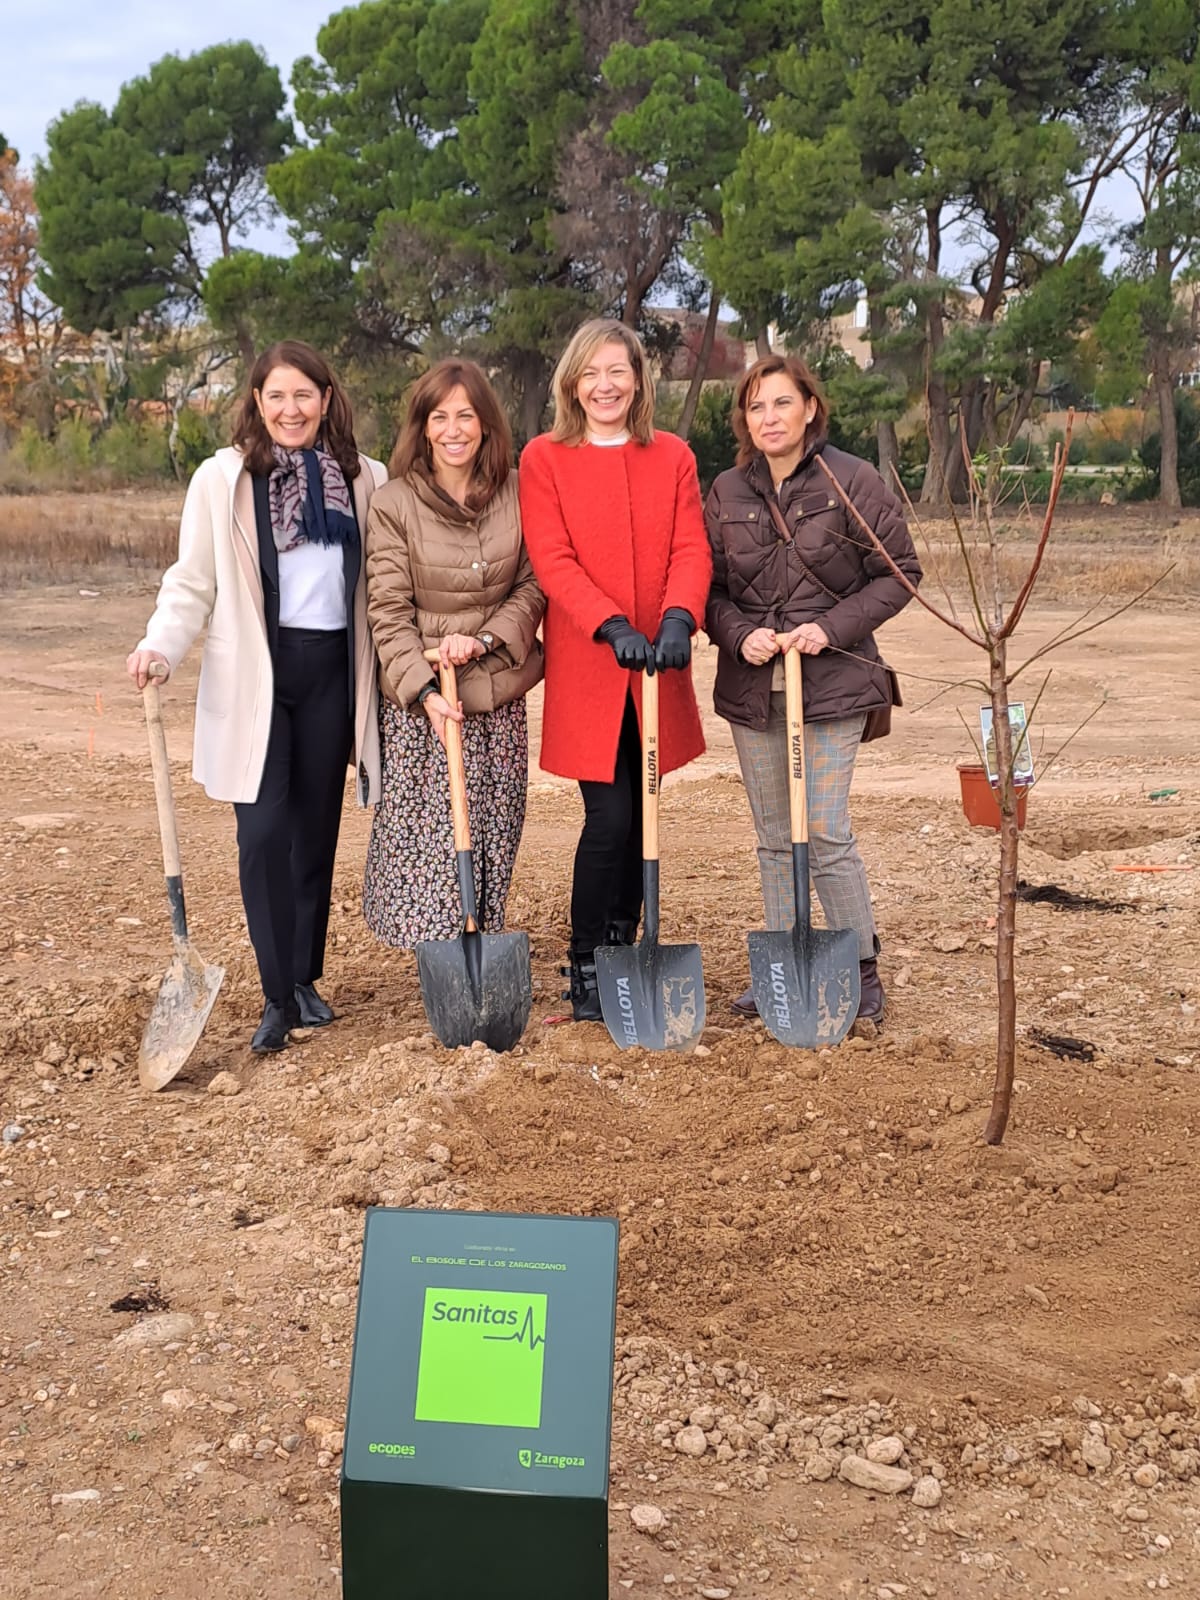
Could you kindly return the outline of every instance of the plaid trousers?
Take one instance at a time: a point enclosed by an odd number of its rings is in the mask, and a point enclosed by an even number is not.
[[[866,715],[805,724],[805,753],[811,879],[830,929],[853,929],[858,936],[860,959],[872,958],[877,948],[873,910],[865,869],[852,832],[849,811],[849,789]],[[795,914],[788,794],[787,729],[784,693],[772,692],[767,729],[760,731],[731,723],[731,731],[755,825],[767,929],[791,929]]]

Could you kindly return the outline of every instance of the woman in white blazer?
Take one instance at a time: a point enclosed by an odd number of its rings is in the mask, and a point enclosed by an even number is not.
[[[335,1015],[314,988],[322,974],[333,872],[347,764],[353,755],[360,804],[379,800],[377,664],[367,620],[362,538],[370,496],[387,479],[384,465],[356,452],[350,401],[325,360],[307,344],[287,339],[264,352],[254,365],[234,429],[233,444],[199,466],[189,488],[182,516],[178,559],[165,574],[146,634],[127,659],[129,675],[143,689],[153,662],[172,672],[206,624],[195,717],[193,776],[212,798],[235,804],[242,900],[266,1002],[250,1046],[258,1054],[285,1048],[291,1028],[327,1025]]]

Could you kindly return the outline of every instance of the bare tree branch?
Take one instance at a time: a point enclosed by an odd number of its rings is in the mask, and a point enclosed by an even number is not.
[[[1043,764],[1040,772],[1029,787],[1033,788],[1037,786],[1052,768],[1064,751],[1073,740],[1107,704],[1107,695],[1097,705],[1075,728],[1057,749]]]
[[[1021,618],[1037,580],[1043,561],[1064,476],[1074,420],[1074,408],[1068,411],[1063,441],[1056,445],[1053,471],[1045,516],[1030,569],[1006,620],[1001,625],[998,637],[1007,638],[1011,636]]]
[[[871,540],[872,546],[883,558],[893,574],[910,595],[944,625],[959,633],[977,648],[987,649],[986,642],[966,628],[953,617],[948,615],[922,596],[917,587],[901,570],[874,531],[865,520],[823,459],[818,454],[817,461],[844,504]]]
[[[1036,661],[1054,649],[1059,648],[1105,625],[1135,605],[1162,582],[1173,568],[1174,562],[1148,585],[1124,604],[1089,626],[1064,635],[1038,650],[1009,674],[1008,679],[1009,683]]]

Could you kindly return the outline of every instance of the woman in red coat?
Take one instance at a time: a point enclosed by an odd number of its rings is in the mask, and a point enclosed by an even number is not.
[[[578,329],[558,364],[554,379],[554,430],[530,442],[521,457],[519,482],[524,538],[548,607],[544,618],[545,692],[540,763],[546,771],[579,780],[586,816],[575,859],[571,906],[570,992],[575,1020],[600,1020],[594,953],[599,943],[633,944],[642,900],[640,674],[665,673],[660,696],[660,767],[663,775],[702,754],[704,743],[690,672],[691,641],[707,599],[712,570],[694,458],[683,440],[653,429],[654,387],[645,350],[634,333],[618,321],[595,320]]]

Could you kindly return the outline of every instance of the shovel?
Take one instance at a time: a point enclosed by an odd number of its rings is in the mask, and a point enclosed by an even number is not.
[[[529,936],[522,932],[490,934],[479,931],[460,724],[448,719],[444,730],[458,877],[464,921],[463,932],[455,939],[422,941],[415,946],[421,992],[431,1030],[445,1047],[454,1048],[480,1041],[496,1052],[507,1052],[522,1038],[533,1003]],[[440,691],[451,706],[457,705],[455,667],[440,664]],[[426,660],[439,663],[437,651],[425,651]]]
[[[182,1069],[202,1033],[224,976],[224,968],[206,963],[190,943],[186,918],[177,829],[157,678],[165,675],[161,664],[155,662],[143,694],[175,956],[162,981],[141,1041],[138,1059],[139,1083],[144,1090],[160,1090]]]
[[[602,1016],[613,1040],[621,1048],[641,1047],[653,1050],[687,1050],[698,1042],[705,1026],[706,1002],[699,944],[659,945],[659,856],[658,823],[659,768],[658,734],[659,686],[657,674],[649,673],[643,678],[642,705],[643,741],[643,932],[640,944],[630,947],[601,946],[594,951]]]
[[[789,772],[789,797],[796,919],[791,931],[755,931],[747,934],[753,994],[758,1013],[769,1032],[782,1044],[808,1049],[834,1045],[844,1038],[856,1019],[860,1001],[860,977],[857,934],[852,930],[813,929],[811,915],[801,655],[793,648],[784,654]]]

